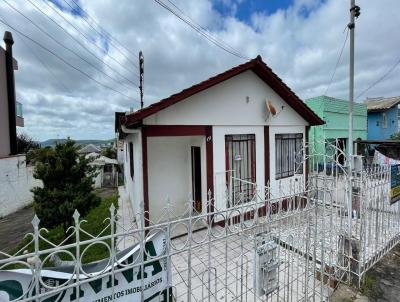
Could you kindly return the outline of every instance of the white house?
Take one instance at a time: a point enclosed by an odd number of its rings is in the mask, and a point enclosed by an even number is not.
[[[17,127],[24,127],[24,121],[21,103],[16,102],[16,92],[14,71],[18,69],[18,63],[14,58],[12,53],[14,41],[11,32],[5,32],[4,36],[5,48],[0,47],[0,218],[16,211],[30,204],[33,199],[32,188],[41,185],[41,181],[34,179],[33,174],[33,167],[26,164],[26,155],[19,153],[17,142]]]
[[[136,213],[140,210],[142,200],[152,222],[158,220],[165,206],[167,195],[178,216],[188,198],[190,191],[198,211],[207,211],[205,204],[209,190],[214,197],[215,206],[219,209],[224,209],[226,201],[217,197],[228,182],[227,171],[234,171],[235,177],[257,184],[258,189],[269,184],[272,190],[277,190],[277,182],[289,181],[298,173],[307,174],[305,163],[295,171],[295,152],[299,152],[307,139],[308,127],[325,123],[314,112],[305,105],[262,60],[261,56],[233,68],[140,110],[129,113],[116,113],[116,130],[124,144],[125,155],[124,170],[125,185]]]
[[[86,155],[86,157],[95,159],[89,164],[92,166],[97,168],[97,174],[94,180],[94,185],[93,183],[94,188],[111,187],[116,187],[118,179],[118,162],[116,159],[112,159],[105,156],[100,155],[94,152]]]

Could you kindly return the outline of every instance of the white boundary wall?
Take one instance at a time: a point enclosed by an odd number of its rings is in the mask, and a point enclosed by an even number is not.
[[[33,193],[30,191],[33,187],[41,185],[41,181],[34,179],[33,174],[34,167],[30,166],[26,166],[26,159],[25,154],[11,157],[0,158],[0,217],[3,217],[16,211],[30,204],[33,200]]]

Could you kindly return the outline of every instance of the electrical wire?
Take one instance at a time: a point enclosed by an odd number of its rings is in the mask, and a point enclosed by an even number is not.
[[[104,88],[108,89],[130,100],[131,100],[133,99],[129,96],[112,87],[109,86],[102,83],[91,76],[84,71],[75,66],[67,61],[65,59],[58,55],[50,49],[35,40],[14,27],[4,20],[0,18],[0,23],[1,23],[18,33],[25,38],[29,40],[44,50],[51,54],[59,60],[70,67],[88,78]],[[140,103],[140,102],[136,100],[132,100],[134,101]]]
[[[83,57],[75,51],[72,49],[66,46],[62,43],[60,42],[51,35],[23,13],[11,4],[6,0],[2,0],[4,2],[15,11],[22,16],[32,24],[39,30],[48,37],[56,43],[63,48],[67,50],[79,58],[97,71],[113,81],[118,85],[121,84],[120,82],[111,76],[106,73],[95,65]],[[129,90],[132,87],[128,87]],[[131,83],[135,85],[133,82]]]
[[[356,98],[358,101],[358,99],[372,88],[378,84],[386,78],[389,74],[393,72],[400,63],[400,57],[395,63],[395,64],[390,67],[383,76],[382,76],[377,80],[374,82],[359,94]]]
[[[231,54],[232,55],[244,60],[249,60],[249,58],[245,56],[234,50],[232,50],[233,48],[229,46],[229,47],[224,46],[225,42],[223,43],[209,34],[200,26],[191,21],[187,16],[179,14],[179,13],[169,6],[163,2],[159,0],[153,0],[162,7],[167,10],[179,19],[185,23],[193,29],[210,42],[212,43],[223,50]]]
[[[138,84],[132,81],[126,77],[121,73],[105,62],[100,58],[92,51],[86,47],[75,37],[67,30],[62,26],[58,23],[38,6],[30,0],[27,0],[30,4],[36,8],[41,14],[47,18],[62,30],[78,44],[84,49],[93,57],[100,62],[106,66],[111,70],[120,76],[121,78],[138,87]]]
[[[131,63],[137,68],[139,68],[139,66],[133,61],[123,52],[121,51],[119,47],[112,42],[112,40],[116,40],[109,34],[108,34],[107,38],[103,33],[97,30],[93,25],[88,22],[86,18],[82,18],[84,21],[86,23],[98,34],[103,37],[109,39],[111,45],[121,54]],[[63,0],[71,9],[77,13],[79,13],[76,8],[71,5],[68,1],[64,0]],[[77,7],[88,16],[90,15],[84,10],[74,1],[72,1],[76,6]],[[102,27],[100,26],[98,27],[102,29]],[[93,19],[92,17],[89,18]]]
[[[53,72],[41,58],[36,54],[34,50],[22,37],[19,33],[17,33],[21,38],[21,40],[26,47],[27,47],[37,60],[49,73],[53,78],[56,78],[56,76]],[[71,91],[62,81],[58,81],[58,82],[62,88],[63,88],[71,93]]]
[[[186,18],[192,22],[192,23],[205,32],[212,38],[226,47],[230,49],[234,52],[238,54],[240,54],[238,51],[221,39],[219,41],[218,39],[213,37],[212,33],[205,27],[201,25],[195,21],[182,10],[184,9],[182,9],[171,0],[166,0],[174,7]],[[248,58],[246,57],[246,59],[250,59]]]
[[[346,36],[342,47],[339,54],[338,58],[335,65],[334,70],[332,74],[328,85],[324,93],[324,95],[328,95],[327,94],[331,85],[337,69],[341,61],[342,55],[348,39],[349,33],[349,31],[347,27],[345,28],[347,28],[346,32]]]
[[[53,7],[52,5],[48,3],[50,1],[46,0],[42,0],[45,4],[59,16],[72,27],[82,36],[90,43],[103,52],[104,52],[104,49],[103,49],[94,42],[78,28],[73,24]],[[109,54],[106,55],[112,60],[119,65],[129,73],[132,70],[127,69],[124,65],[112,56]]]

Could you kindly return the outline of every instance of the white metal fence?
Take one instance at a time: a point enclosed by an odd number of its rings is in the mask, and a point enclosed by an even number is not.
[[[33,228],[28,245],[12,255],[0,251],[0,301],[173,301],[327,301],[339,282],[359,284],[366,271],[399,241],[400,225],[400,204],[391,205],[389,199],[390,167],[374,167],[362,168],[350,173],[332,157],[325,157],[322,166],[316,157],[309,156],[306,160],[309,165],[310,172],[307,180],[304,176],[285,183],[286,187],[272,195],[269,187],[263,187],[232,177],[224,190],[225,205],[219,209],[210,191],[206,207],[209,211],[201,214],[194,211],[192,200],[188,200],[182,216],[176,217],[169,201],[160,220],[145,227],[126,229],[121,226],[113,206],[103,231],[99,234],[90,234],[84,230],[79,213],[74,214],[74,225],[70,228],[68,237],[58,245],[49,241],[37,218],[32,221]],[[85,256],[93,246],[105,247],[109,255],[102,262],[86,263]],[[136,219],[145,225],[143,209]],[[130,242],[131,246],[120,250],[121,242]],[[34,247],[32,252],[25,252],[28,246]],[[40,248],[43,242],[47,243],[48,248]]]

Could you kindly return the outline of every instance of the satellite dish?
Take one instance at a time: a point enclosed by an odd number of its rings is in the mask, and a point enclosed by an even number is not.
[[[267,100],[266,100],[267,116],[268,118],[271,114],[273,118],[277,113],[277,111],[272,102],[273,101]]]

